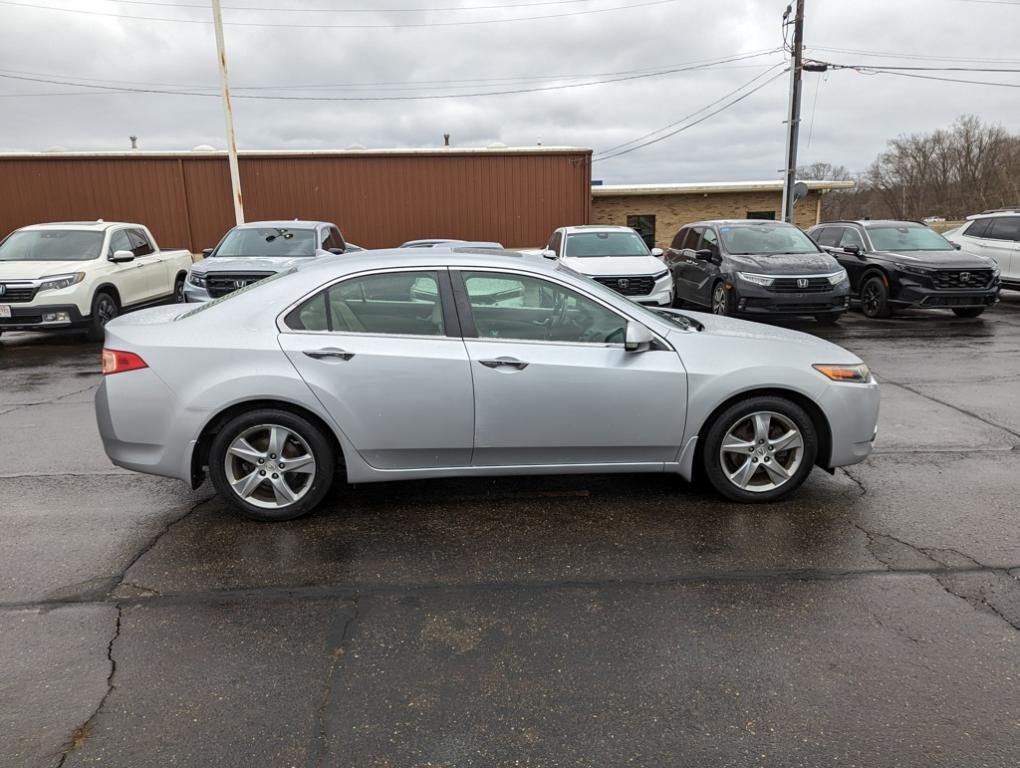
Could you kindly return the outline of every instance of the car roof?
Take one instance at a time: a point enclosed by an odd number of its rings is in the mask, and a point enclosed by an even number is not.
[[[967,221],[985,218],[990,218],[1008,216],[1015,216],[1020,214],[1020,207],[1016,208],[1011,208],[997,209],[984,211],[980,213],[966,216]]]
[[[928,228],[928,225],[923,222],[912,220],[876,219],[874,220],[869,219],[865,220],[837,220],[821,222],[811,228],[819,227],[829,225],[839,225],[852,224],[861,226],[865,228],[878,227],[886,227],[895,226],[897,227],[908,226]]]
[[[398,247],[402,248],[425,247],[430,247],[447,243],[460,243],[466,241],[450,238],[426,238],[407,241]]]
[[[699,226],[723,225],[732,226],[738,225],[759,226],[770,225],[795,226],[786,222],[768,219],[717,219],[715,220],[706,220],[685,224],[684,227]]]
[[[237,229],[267,228],[292,229],[308,229],[317,228],[321,226],[333,226],[329,222],[293,219],[295,220],[274,220],[247,222],[236,226]]]
[[[597,232],[601,231],[610,232],[634,232],[633,228],[619,225],[608,225],[590,224],[588,225],[579,225],[564,227],[562,229],[566,234],[582,232]]]
[[[93,221],[81,221],[49,222],[30,225],[20,228],[24,230],[39,230],[54,229],[103,232],[111,228],[125,226],[138,227],[142,225],[124,222],[109,222],[101,220]]]

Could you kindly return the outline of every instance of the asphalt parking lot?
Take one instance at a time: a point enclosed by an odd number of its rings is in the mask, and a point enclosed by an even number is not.
[[[882,381],[883,409],[876,453],[866,462],[830,476],[818,470],[793,500],[767,507],[732,506],[669,477],[571,477],[434,481],[340,489],[313,518],[264,526],[237,519],[205,486],[194,492],[179,483],[113,468],[101,449],[91,410],[100,348],[74,338],[10,334],[0,343],[0,766],[673,766],[1016,766],[1020,733],[1020,296],[1014,292],[979,320],[916,312],[887,321],[869,321],[854,312],[833,330],[802,324],[860,354]]]

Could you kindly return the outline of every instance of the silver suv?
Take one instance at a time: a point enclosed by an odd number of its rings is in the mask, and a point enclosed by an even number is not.
[[[963,250],[994,259],[998,264],[1001,274],[1000,280],[1003,288],[1016,290],[1020,290],[1020,208],[992,210],[968,217],[967,223],[961,227],[943,234],[947,239],[959,245]]]

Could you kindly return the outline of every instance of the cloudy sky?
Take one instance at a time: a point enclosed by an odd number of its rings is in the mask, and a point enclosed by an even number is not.
[[[664,140],[595,163],[594,176],[610,183],[775,179],[782,164],[788,78],[783,73],[781,18],[787,0],[222,0],[239,146],[244,149],[438,146],[448,131],[455,146],[546,144],[590,147],[601,153],[675,123],[674,130],[706,119]],[[126,149],[134,133],[143,149],[187,149],[200,144],[225,147],[209,0],[0,0],[0,151]],[[1020,68],[1020,0],[807,0],[806,55],[851,65]],[[863,171],[891,136],[943,127],[965,112],[1020,132],[1020,90],[843,71],[805,75],[801,163],[824,161]],[[940,77],[1020,83],[1020,73],[925,72]]]

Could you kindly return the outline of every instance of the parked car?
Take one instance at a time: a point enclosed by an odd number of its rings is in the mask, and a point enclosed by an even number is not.
[[[673,283],[668,271],[661,260],[662,252],[659,248],[650,249],[633,228],[620,226],[584,225],[558,228],[553,232],[543,253],[547,258],[554,259],[578,273],[589,277],[638,303],[665,306],[671,305],[673,297]]]
[[[719,315],[780,316],[811,315],[820,323],[834,324],[849,306],[849,284],[846,271],[797,227],[790,224],[767,220],[716,220],[688,224],[678,231],[665,255],[665,261],[673,275],[677,305],[704,307]]]
[[[158,303],[182,301],[186,275],[192,263],[191,252],[181,249],[161,250],[150,232],[143,224],[94,221],[39,224],[15,230],[0,243],[0,331],[84,329],[93,340],[102,340],[105,323],[124,312]]]
[[[218,298],[277,273],[295,264],[303,263],[312,258],[351,251],[337,226],[330,222],[293,220],[289,221],[268,221],[245,223],[230,230],[215,248],[203,251],[205,258],[193,267],[187,279],[185,298],[187,302],[203,302]]]
[[[999,300],[999,271],[993,259],[961,251],[945,238],[920,222],[886,220],[827,222],[811,228],[807,231],[824,249],[833,254],[849,274],[852,295],[860,300],[862,312],[869,318],[889,317],[897,308],[948,308],[961,317],[976,317]]]
[[[949,241],[961,246],[963,250],[995,260],[1001,272],[1001,287],[1020,291],[1020,209],[1003,209],[970,216],[966,224],[945,234]]]
[[[198,487],[208,473],[217,491],[241,513],[259,520],[286,520],[306,513],[321,503],[335,476],[352,483],[437,477],[606,472],[702,473],[724,497],[740,502],[770,502],[794,492],[816,464],[828,470],[863,460],[873,448],[879,404],[878,386],[862,361],[850,352],[811,335],[720,317],[691,318],[676,310],[647,308],[546,259],[515,254],[396,249],[317,260],[195,308],[162,308],[118,319],[108,326],[102,381],[95,398],[99,432],[111,461],[127,469],[178,478]],[[423,291],[394,301],[387,286],[411,280]],[[497,284],[505,288],[503,301],[490,302]]]

